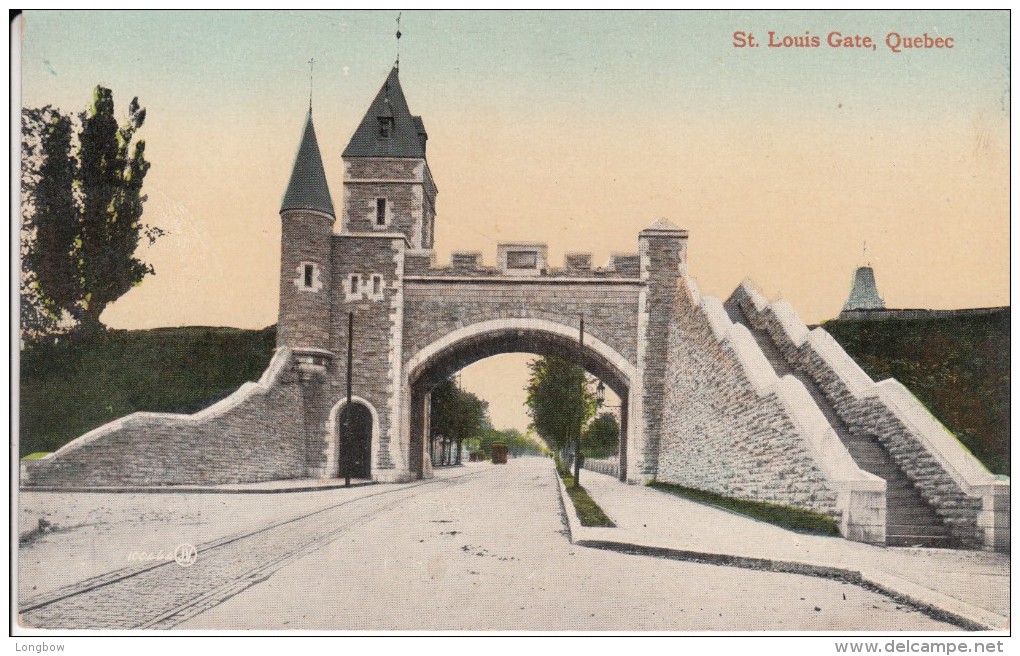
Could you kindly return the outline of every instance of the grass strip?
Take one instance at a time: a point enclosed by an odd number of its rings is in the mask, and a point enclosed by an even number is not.
[[[662,482],[650,481],[648,486],[703,504],[715,506],[796,532],[838,537],[839,531],[837,524],[831,517],[815,512],[777,504],[738,499],[700,490]]]
[[[576,510],[582,526],[589,527],[615,527],[615,525],[582,486],[574,486],[574,477],[558,468],[558,472]]]

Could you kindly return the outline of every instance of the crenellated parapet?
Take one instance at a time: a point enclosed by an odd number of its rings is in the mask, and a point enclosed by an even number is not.
[[[408,250],[405,256],[404,275],[411,277],[447,277],[451,276],[488,278],[581,279],[639,281],[641,276],[641,259],[638,253],[616,253],[611,255],[602,267],[592,266],[593,254],[572,252],[565,254],[561,267],[551,264],[548,257],[548,249],[546,244],[513,242],[497,244],[495,264],[486,264],[483,253],[479,251],[453,251],[448,263],[438,264],[433,250]]]

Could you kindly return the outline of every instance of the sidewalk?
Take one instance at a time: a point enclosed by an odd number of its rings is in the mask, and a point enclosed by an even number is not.
[[[1006,554],[976,551],[874,546],[838,538],[799,534],[715,507],[696,503],[649,487],[623,484],[614,478],[586,470],[580,475],[582,484],[615,524],[617,528],[584,528],[571,518],[572,542],[582,545],[721,564],[842,578],[869,585],[974,626],[992,630],[1009,630],[1010,557]]]

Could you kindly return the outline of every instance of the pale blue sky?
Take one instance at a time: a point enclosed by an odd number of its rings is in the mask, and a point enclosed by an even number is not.
[[[457,98],[470,103],[497,102],[512,108],[541,104],[552,109],[617,112],[648,102],[671,115],[735,110],[811,112],[830,107],[829,99],[860,100],[879,110],[906,118],[931,111],[951,111],[958,97],[993,109],[1002,103],[1008,77],[1008,19],[1003,12],[560,12],[407,12],[402,18],[404,68],[437,99]],[[316,57],[319,93],[324,102],[348,102],[356,109],[377,84],[378,70],[394,58],[394,11],[376,12],[27,12],[24,58],[25,101],[75,107],[97,81],[144,96],[152,103],[207,110],[229,103],[266,103],[266,112],[289,111],[307,95],[307,59]],[[878,52],[848,52],[824,47],[812,52],[732,48],[732,33],[739,29],[753,31],[764,40],[767,30],[799,35],[807,31],[823,38],[830,30],[873,35],[879,42],[888,31],[952,35],[958,44],[950,57],[918,52],[895,55],[880,44]],[[939,57],[937,67],[925,58]]]

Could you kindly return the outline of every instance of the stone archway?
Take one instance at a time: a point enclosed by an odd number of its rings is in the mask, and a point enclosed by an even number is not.
[[[437,384],[465,366],[492,356],[507,353],[529,353],[541,356],[552,355],[581,362],[586,371],[600,379],[621,398],[622,420],[619,455],[621,480],[627,480],[628,462],[642,445],[638,423],[627,418],[640,415],[641,383],[636,367],[612,348],[590,335],[586,335],[584,350],[579,351],[578,328],[550,321],[535,319],[499,319],[471,325],[449,333],[422,349],[407,361],[403,393],[404,435],[410,473],[413,478],[428,478],[431,474],[431,466],[426,455],[427,445],[429,391]]]

